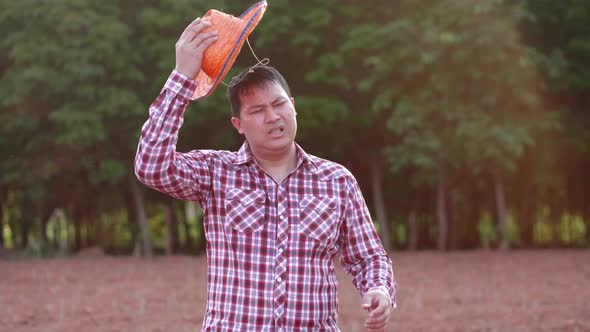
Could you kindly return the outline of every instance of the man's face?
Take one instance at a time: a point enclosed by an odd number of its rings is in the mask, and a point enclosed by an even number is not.
[[[240,96],[241,106],[240,113],[240,117],[233,117],[231,121],[240,134],[244,134],[248,142],[254,151],[265,152],[277,152],[283,150],[293,144],[297,129],[296,114],[294,106],[294,99],[289,97],[283,88],[276,82],[269,81],[260,86],[255,85],[244,91]]]

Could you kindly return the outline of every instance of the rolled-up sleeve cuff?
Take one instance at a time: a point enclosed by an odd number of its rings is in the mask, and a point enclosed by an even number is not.
[[[164,89],[165,89],[183,98],[191,100],[190,99],[196,89],[197,85],[196,81],[179,72],[175,69],[171,74],[165,84]]]

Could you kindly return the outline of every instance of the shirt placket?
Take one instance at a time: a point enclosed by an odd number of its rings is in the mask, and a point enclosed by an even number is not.
[[[287,276],[287,261],[288,239],[289,222],[288,203],[288,196],[285,187],[285,182],[276,187],[276,212],[277,210],[276,219],[276,240],[275,253],[276,257],[275,262],[275,294],[274,298],[275,306],[274,314],[276,331],[284,331],[285,317],[286,288]]]

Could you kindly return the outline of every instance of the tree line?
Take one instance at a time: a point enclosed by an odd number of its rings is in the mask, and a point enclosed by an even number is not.
[[[492,247],[501,249],[558,246],[587,246],[590,242],[590,176],[590,3],[582,1],[518,0],[455,1],[451,0],[352,1],[318,0],[297,1],[273,0],[250,40],[258,58],[266,58],[286,76],[297,103],[299,127],[298,142],[310,153],[342,163],[355,174],[363,190],[382,239],[388,249],[457,249]],[[174,44],[187,23],[212,7],[237,16],[253,3],[242,1],[153,0],[149,1],[0,1],[0,26],[4,34],[0,50],[0,248],[67,248],[74,251],[98,245],[110,252],[201,252],[205,243],[195,207],[144,188],[133,175],[133,160],[141,126],[146,121],[148,105],[154,100],[174,66]],[[229,123],[230,113],[222,84],[208,100],[189,105],[178,145],[180,151],[203,148],[236,150],[242,142]],[[245,46],[226,80],[256,60]]]

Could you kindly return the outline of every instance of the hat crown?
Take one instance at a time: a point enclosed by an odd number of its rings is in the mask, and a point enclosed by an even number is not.
[[[238,55],[243,44],[262,18],[267,6],[266,0],[262,0],[249,8],[239,17],[235,17],[213,9],[209,10],[203,17],[213,23],[202,32],[214,31],[218,31],[217,40],[209,46],[203,55],[201,70],[196,74],[194,78],[197,83],[197,87],[190,99],[197,100],[205,98],[211,94],[229,71]]]
[[[216,10],[210,10],[203,16],[211,22],[211,26],[206,31],[218,31],[218,40],[210,46],[204,53],[202,64],[202,70],[210,77],[217,77],[223,68],[224,61],[232,50],[233,46],[238,39],[241,31],[247,23],[241,19]]]

